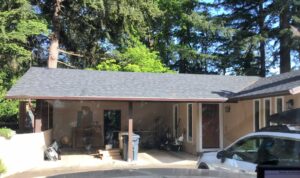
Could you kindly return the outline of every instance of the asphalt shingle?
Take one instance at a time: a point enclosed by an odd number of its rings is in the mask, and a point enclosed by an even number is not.
[[[227,98],[236,94],[244,88],[258,81],[259,77],[232,76],[216,75],[183,74],[149,73],[116,72],[70,69],[54,69],[31,67],[24,75],[7,93],[7,98],[28,98],[41,99],[50,98],[54,99],[58,98],[73,99],[120,99],[124,100],[128,99],[133,100],[168,100],[195,101],[200,100],[204,101],[221,100],[227,100]]]
[[[263,97],[280,95],[285,94],[290,94],[289,90],[293,89],[300,86],[300,71],[294,71],[286,73],[285,73],[278,75],[265,78],[262,78],[253,84],[246,88],[240,92],[234,95],[231,99],[243,99],[252,98]]]

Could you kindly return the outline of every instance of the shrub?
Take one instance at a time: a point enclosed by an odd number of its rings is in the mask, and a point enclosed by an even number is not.
[[[6,168],[4,164],[0,158],[0,174],[3,173],[7,172],[6,171]]]
[[[14,134],[15,132],[12,130],[8,128],[0,128],[0,136],[7,138],[5,139],[10,139]]]

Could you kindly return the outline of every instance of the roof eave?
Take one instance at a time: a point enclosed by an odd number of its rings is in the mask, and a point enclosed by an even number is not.
[[[38,99],[49,100],[89,100],[93,101],[97,100],[102,101],[154,101],[183,102],[225,102],[229,99],[225,98],[169,98],[149,97],[112,97],[92,96],[32,96],[16,95],[6,96],[6,99],[14,99],[25,100],[29,99],[34,100]]]
[[[233,97],[228,99],[228,102],[235,102],[245,100],[257,99],[261,98],[274,97],[274,96],[287,95],[291,94],[290,90],[285,90],[287,91],[281,91],[269,93],[262,94],[252,95],[241,97]],[[300,87],[299,89],[299,94],[300,92]]]
[[[300,86],[296,87],[295,87],[289,90],[289,93],[292,95],[299,94],[300,92]]]

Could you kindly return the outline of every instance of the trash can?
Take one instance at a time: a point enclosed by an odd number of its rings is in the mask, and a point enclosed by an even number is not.
[[[136,134],[133,134],[132,138],[133,154],[133,161],[134,161],[138,159],[138,152],[139,140],[140,136]],[[123,159],[126,161],[128,161],[128,133],[122,135],[123,139]]]

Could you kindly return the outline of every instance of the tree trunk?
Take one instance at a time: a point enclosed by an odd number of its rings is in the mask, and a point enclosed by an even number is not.
[[[259,49],[260,53],[260,70],[259,74],[261,77],[265,77],[266,73],[265,50],[265,39],[261,39],[260,41],[260,45]],[[263,0],[261,0],[259,6],[259,17],[258,22],[259,20],[259,25],[260,33],[261,37],[265,38],[265,28],[264,24],[265,16],[263,6]]]
[[[59,14],[61,10],[61,2],[64,0],[55,0],[54,8],[54,12],[52,20],[53,32],[52,36],[51,37],[51,43],[49,49],[48,67],[49,68],[57,68],[57,64],[59,52],[59,37],[60,29]]]
[[[289,30],[290,26],[289,20],[290,21],[289,7],[290,6],[286,5],[280,14],[280,31],[282,34],[281,33],[279,38],[280,42],[280,53],[279,51],[280,57],[280,73],[282,73],[289,72],[291,69],[291,63],[290,50],[291,52],[290,45],[290,38],[288,32],[287,34],[287,30]]]

